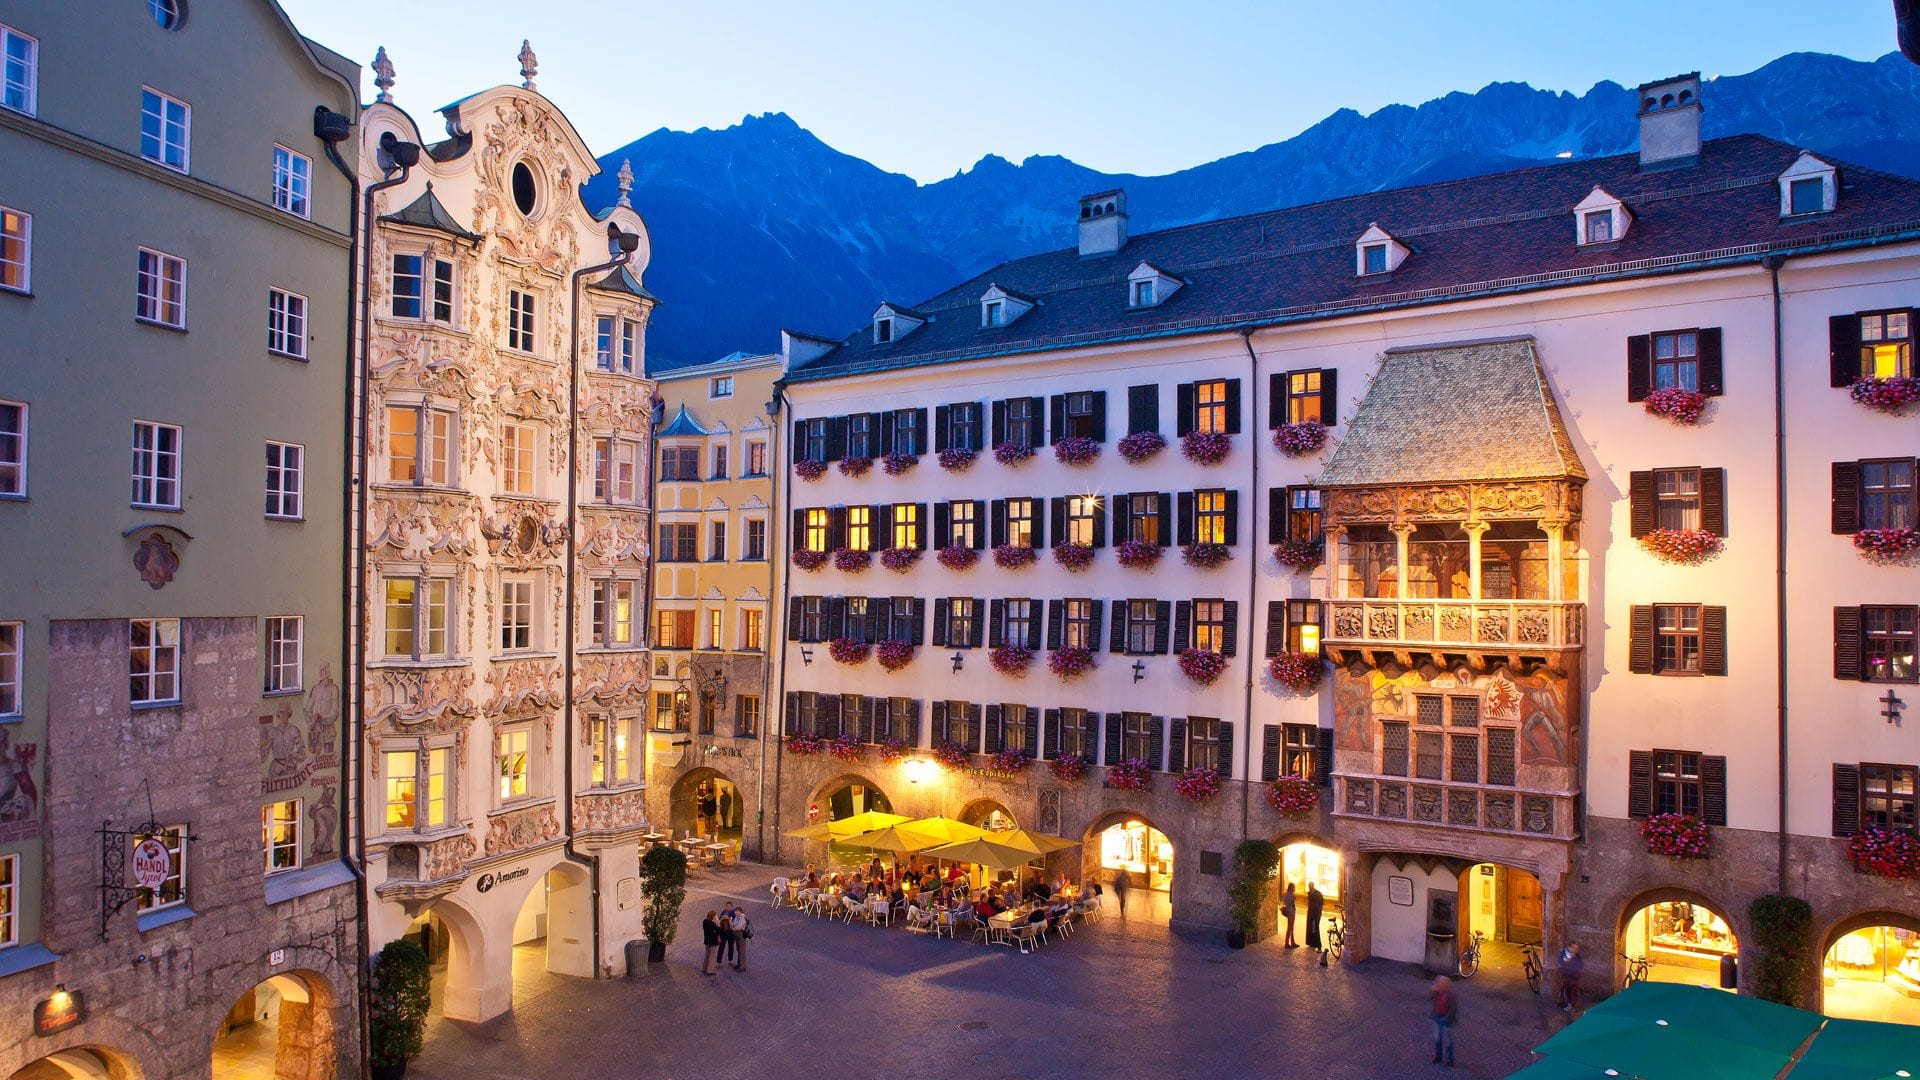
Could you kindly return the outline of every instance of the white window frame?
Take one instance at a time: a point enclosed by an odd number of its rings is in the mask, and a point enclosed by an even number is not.
[[[188,869],[190,835],[187,825],[168,825],[161,827],[156,838],[166,845],[171,861],[169,873],[158,890],[142,890],[137,902],[137,910],[143,914],[184,906],[188,902],[190,885]],[[177,883],[178,894],[175,899],[164,901],[157,899],[169,882]]]
[[[710,382],[710,389],[709,393],[711,399],[724,399],[733,397],[734,387],[734,380],[731,375],[713,376]]]
[[[635,740],[635,719],[632,715],[609,714],[594,714],[589,717],[589,785],[596,789],[620,788],[633,784],[633,764]]]
[[[1382,274],[1388,272],[1390,260],[1388,244],[1384,242],[1364,244],[1361,249],[1363,277]],[[1377,256],[1378,266],[1373,265]]]
[[[268,350],[273,354],[302,360],[307,359],[308,302],[306,296],[277,288],[269,288]]]
[[[0,429],[0,446],[10,441],[17,448],[10,457],[0,456],[0,465],[11,466],[16,480],[10,485],[0,485],[0,499],[24,499],[28,497],[30,406],[26,403],[0,398],[0,409],[17,410],[18,422],[17,430]]]
[[[269,441],[265,445],[266,466],[264,511],[267,518],[278,520],[304,520],[304,447],[298,444]]]
[[[180,675],[180,620],[165,618],[129,619],[129,703],[135,707],[179,704],[181,700]],[[134,642],[135,626],[148,626],[145,646]],[[135,672],[134,659],[144,655],[146,659],[145,674]],[[140,696],[134,686],[136,680],[144,680],[148,686],[146,696]],[[163,657],[169,662],[163,671],[160,662]]]
[[[503,726],[496,730],[494,742],[494,758],[495,774],[498,781],[496,788],[497,805],[504,805],[537,797],[535,750],[532,725],[528,723],[517,723]],[[517,758],[517,765],[512,762]]]
[[[596,436],[593,441],[593,501],[614,505],[637,505],[639,490],[637,483],[640,463],[646,454],[641,444],[635,440],[618,438],[613,436]]]
[[[37,111],[37,81],[38,39],[0,23],[0,107],[33,117]],[[23,82],[11,79],[6,66],[11,59],[11,43],[16,40],[26,42],[25,74]],[[20,87],[24,101],[20,105],[7,104],[7,91],[15,87]]]
[[[20,896],[20,864],[18,855],[0,856],[0,950],[19,943]]]
[[[303,219],[311,220],[312,188],[312,159],[281,144],[274,144],[272,199],[275,208]]]
[[[539,590],[537,581],[530,575],[517,574],[502,577],[496,597],[496,609],[499,631],[498,652],[502,654],[534,652],[539,647],[538,626]]]
[[[595,370],[607,373],[632,374],[637,351],[639,324],[634,320],[611,314],[601,314],[596,317],[596,337]]]
[[[0,205],[0,269],[10,266],[19,267],[19,285],[12,285],[5,282],[4,275],[0,273],[0,290],[30,295],[32,284],[32,215],[12,207]],[[7,243],[19,245],[20,256],[17,260],[5,257]],[[5,223],[9,220],[20,222],[18,232],[5,231]]]
[[[379,600],[381,605],[380,633],[383,658],[392,661],[430,661],[450,658],[454,652],[454,582],[449,576],[420,573],[416,574],[392,574],[383,576]],[[414,590],[402,606],[389,595],[393,582],[410,582]],[[393,635],[405,632],[412,645],[407,652],[392,651]],[[403,607],[408,613],[408,625],[403,631],[392,626],[392,615]],[[437,585],[442,594],[436,604],[429,594],[423,604],[423,594],[431,593]],[[431,639],[436,630],[441,636],[441,648],[431,649]],[[440,617],[435,620],[436,608]]]
[[[0,718],[17,719],[23,714],[22,687],[22,674],[24,659],[24,624],[18,621],[0,622]]]
[[[636,648],[639,643],[635,631],[643,622],[635,616],[638,610],[635,602],[640,590],[637,579],[616,576],[593,578],[590,589],[589,640],[593,647],[608,649]],[[627,612],[624,620],[620,617],[618,605],[624,590]]]
[[[500,431],[500,485],[503,493],[530,497],[536,495],[538,486],[540,431],[534,422],[510,418],[502,423]]]
[[[140,139],[140,157],[157,165],[183,173],[190,172],[192,108],[190,104],[148,85],[142,85]],[[168,104],[179,106],[182,114],[179,129],[179,164],[167,160],[167,152],[173,145],[168,136],[169,120],[165,112]],[[149,115],[156,116],[160,124],[157,140],[160,157],[149,155],[146,148],[146,120]],[[146,94],[151,94],[159,99],[160,113],[148,113]]]
[[[136,320],[151,325],[184,330],[187,324],[188,263],[185,259],[159,250],[142,246],[138,248],[136,272]],[[144,258],[154,259],[154,266],[150,271],[143,263]],[[169,299],[167,285],[174,285],[175,294]],[[155,291],[148,292],[149,282],[158,287]]]
[[[305,822],[303,800],[296,798],[261,805],[264,872],[267,876],[298,870],[304,866],[304,845],[303,830]],[[275,866],[276,852],[291,852],[291,865]],[[276,838],[276,830],[284,832],[288,838],[283,840]],[[290,809],[286,818],[280,816],[282,806]]]
[[[182,509],[183,467],[183,429],[177,425],[136,419],[133,426],[130,504],[141,509],[178,510]],[[159,435],[170,430],[172,434],[172,449],[161,449]],[[143,448],[140,442],[143,428],[149,433],[148,445]],[[159,466],[171,462],[171,476],[164,475]],[[162,499],[164,493],[171,497]]]
[[[508,293],[507,328],[507,348],[524,353],[535,353],[536,335],[536,324],[535,313],[537,309],[536,295],[531,289],[509,288]]]
[[[380,821],[382,834],[414,834],[442,829],[455,820],[457,764],[452,743],[420,741],[402,747],[380,746],[381,786]],[[404,777],[412,785],[410,798],[404,801],[411,807],[413,822],[409,825],[394,825],[387,820],[395,803],[393,784]],[[437,819],[432,812],[433,800],[432,785],[436,761],[441,767],[438,774],[441,778],[440,809]],[[394,772],[393,767],[401,756],[412,757],[411,770],[403,774]]]
[[[1613,210],[1609,208],[1584,211],[1581,220],[1582,245],[1595,245],[1613,242],[1620,238],[1617,234],[1617,222]],[[1596,221],[1604,221],[1607,235],[1598,238],[1594,235]]]
[[[451,487],[457,484],[458,448],[458,415],[454,410],[436,407],[424,402],[389,404],[383,416],[385,427],[385,483],[419,487]],[[394,479],[395,452],[392,416],[396,411],[411,412],[415,418],[413,455],[410,459],[413,479]],[[437,421],[445,419],[445,432],[436,434]]]
[[[304,655],[304,633],[303,616],[269,616],[264,621],[265,638],[263,694],[270,695],[296,693],[303,689]]]
[[[1006,325],[1005,313],[1006,309],[1005,301],[1000,300],[983,301],[983,311],[982,324],[983,328],[997,328]]]

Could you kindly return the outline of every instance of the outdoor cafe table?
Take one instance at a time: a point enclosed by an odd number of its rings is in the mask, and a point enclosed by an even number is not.
[[[989,918],[988,923],[990,940],[994,943],[1012,946],[1014,942],[1011,936],[1012,930],[1029,916],[1033,910],[1031,905],[995,914]]]

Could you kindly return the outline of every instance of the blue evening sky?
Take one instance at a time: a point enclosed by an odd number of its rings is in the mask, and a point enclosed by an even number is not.
[[[382,44],[397,67],[396,101],[427,124],[432,110],[471,91],[518,79],[515,55],[528,37],[539,57],[538,87],[564,110],[597,154],[658,128],[727,127],[748,113],[785,112],[835,148],[926,182],[948,176],[992,152],[1016,161],[1032,154],[1060,154],[1096,169],[1156,175],[1287,138],[1343,106],[1366,112],[1506,80],[1579,93],[1605,78],[1628,85],[1698,68],[1705,75],[1744,73],[1788,51],[1819,51],[1870,60],[1896,48],[1890,2],[1877,0],[1619,0],[1597,5],[1551,0],[1111,0],[1095,3],[902,0],[805,3],[696,0],[281,0],[301,32],[367,65]],[[372,71],[364,71],[364,98],[373,95]]]

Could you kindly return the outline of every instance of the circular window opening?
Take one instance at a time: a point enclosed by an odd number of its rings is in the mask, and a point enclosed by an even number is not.
[[[185,0],[148,0],[149,10],[157,25],[165,30],[178,30],[185,21]]]
[[[535,209],[537,193],[534,175],[530,167],[523,161],[514,166],[511,176],[511,186],[513,198],[516,206],[523,215],[531,215]]]

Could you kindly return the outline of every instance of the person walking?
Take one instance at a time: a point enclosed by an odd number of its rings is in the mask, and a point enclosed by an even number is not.
[[[735,966],[736,971],[745,971],[746,942],[752,937],[751,921],[743,907],[735,907],[732,926],[734,934]]]
[[[1559,969],[1561,1005],[1564,1011],[1572,1013],[1580,1006],[1580,980],[1584,970],[1584,961],[1578,944],[1569,943],[1561,954]]]
[[[1126,915],[1127,898],[1131,889],[1130,874],[1127,870],[1121,869],[1115,872],[1114,889],[1122,917]]]
[[[736,960],[737,936],[734,927],[735,906],[728,900],[719,914],[718,925],[719,944],[717,958],[720,965],[725,966]]]
[[[710,910],[703,920],[702,926],[705,955],[703,966],[703,973],[709,975],[715,974],[714,964],[718,947],[720,943],[720,936],[717,912]]]
[[[1443,975],[1435,979],[1428,993],[1429,1003],[1429,1012],[1434,1034],[1434,1050],[1433,1063],[1443,1063],[1448,1067],[1454,1066],[1454,1043],[1452,1030],[1458,1019],[1458,1000],[1450,978]]]
[[[1307,899],[1306,920],[1306,943],[1309,948],[1323,951],[1322,961],[1323,967],[1325,962],[1320,926],[1324,908],[1324,895],[1318,888],[1316,883],[1310,883]]]
[[[1298,943],[1295,939],[1296,885],[1289,881],[1285,886],[1280,906],[1281,919],[1284,926],[1284,947],[1289,948],[1298,947]]]

